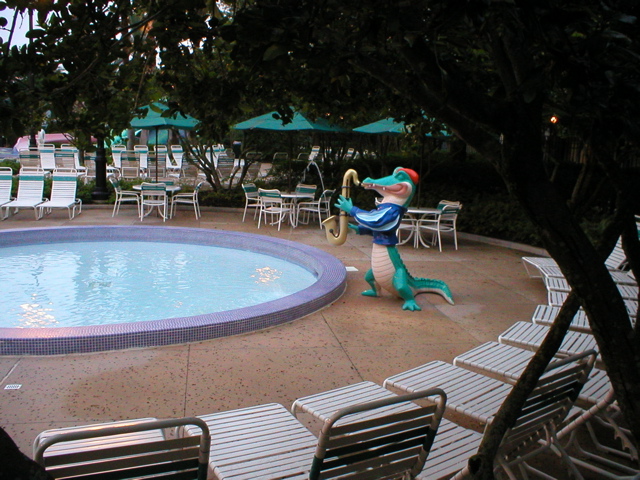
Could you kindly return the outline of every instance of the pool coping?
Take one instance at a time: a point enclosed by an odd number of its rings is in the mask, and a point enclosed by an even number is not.
[[[291,295],[257,305],[221,312],[159,320],[79,327],[39,328],[0,328],[0,355],[50,355],[97,352],[102,351],[190,343],[259,330],[295,320],[319,310],[340,298],[346,289],[346,269],[340,260],[319,249],[288,240],[241,232],[195,228],[151,226],[70,226],[26,229],[13,229],[0,231],[0,247],[7,246],[82,241],[147,241],[219,246],[266,254],[297,264],[317,275],[318,280],[311,286]]]

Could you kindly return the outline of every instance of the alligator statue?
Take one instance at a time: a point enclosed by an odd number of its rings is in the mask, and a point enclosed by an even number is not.
[[[361,293],[366,296],[378,296],[381,288],[404,299],[403,310],[422,310],[415,300],[415,294],[426,292],[439,294],[448,302],[453,305],[452,293],[446,283],[440,280],[412,277],[406,268],[396,247],[398,242],[397,229],[412,200],[419,177],[414,170],[399,167],[394,170],[392,175],[378,179],[365,178],[361,183],[364,188],[375,191],[383,197],[382,201],[375,210],[367,211],[354,206],[351,199],[340,195],[335,206],[354,218],[358,225],[349,223],[349,228],[360,234],[369,234],[373,236],[372,267],[365,275],[365,279],[372,288]]]

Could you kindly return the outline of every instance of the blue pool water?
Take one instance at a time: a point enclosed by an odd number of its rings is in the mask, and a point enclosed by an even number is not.
[[[200,341],[261,330],[295,320],[325,307],[340,297],[346,289],[346,271],[342,262],[322,250],[287,240],[239,232],[202,229],[142,226],[76,226],[35,229],[13,229],[0,231],[0,252],[19,246],[23,253],[37,252],[38,262],[52,244],[72,244],[71,250],[55,260],[55,265],[45,266],[37,262],[21,269],[32,284],[21,288],[27,294],[19,307],[0,305],[0,319],[6,318],[11,307],[22,315],[19,327],[0,326],[0,355],[53,355],[169,345]],[[78,263],[78,246],[89,243],[100,253],[112,248],[112,243],[133,242],[144,251],[157,242],[163,252],[183,252],[164,258],[157,251],[152,258],[142,259],[136,267],[126,266],[121,253],[112,252],[104,258],[89,254],[88,260]],[[250,296],[245,285],[241,295],[225,293],[220,278],[244,271],[250,283],[259,286],[258,303],[247,306],[223,305],[214,295],[222,292],[221,299],[241,301]],[[53,300],[60,301],[65,296],[81,304],[83,321],[95,323],[84,326],[58,326],[67,308],[54,307]],[[276,278],[292,267],[301,269],[294,273],[295,293],[286,293]],[[191,247],[219,247],[223,252],[222,258],[194,258]],[[2,300],[7,298],[8,288],[21,283],[6,276],[7,265],[0,259],[0,283],[3,288]],[[203,313],[191,314],[181,309],[189,297],[200,297]],[[129,308],[129,300],[115,296],[119,290],[134,292],[138,302]],[[134,321],[116,320],[117,316],[129,312],[136,314]],[[250,253],[266,256],[266,261],[247,262]],[[56,286],[34,291],[33,285],[41,286],[51,278]],[[135,273],[133,282],[125,288],[119,283],[122,279]],[[159,314],[146,311],[156,304],[162,304]],[[310,274],[311,284],[305,288],[301,277]],[[64,270],[69,270],[70,281],[57,276]],[[172,280],[161,277],[161,272],[172,272]],[[276,291],[284,296],[269,300]],[[196,280],[192,284],[181,283],[185,279]],[[110,318],[109,323],[103,323],[105,315]],[[241,260],[233,260],[233,255],[239,255]],[[109,299],[101,305],[98,300]]]
[[[259,304],[290,295],[310,286],[316,281],[316,275],[295,264],[264,254],[221,247],[157,242],[83,242],[33,245],[0,249],[4,293],[0,297],[1,327],[69,327],[131,322],[198,315],[210,312],[220,312]]]

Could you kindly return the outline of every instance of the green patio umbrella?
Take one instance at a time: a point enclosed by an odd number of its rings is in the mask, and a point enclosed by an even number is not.
[[[379,134],[398,135],[410,132],[404,122],[397,122],[394,118],[388,117],[353,129],[354,132],[370,134]]]
[[[238,130],[257,130],[288,131],[292,132],[299,131],[337,132],[346,132],[344,128],[331,124],[324,119],[320,118],[313,121],[308,118],[302,113],[295,111],[291,122],[283,126],[281,118],[276,118],[277,112],[274,111],[269,113],[252,118],[234,125],[232,128]]]
[[[197,126],[198,120],[188,115],[184,115],[177,112],[172,115],[167,115],[165,112],[170,108],[166,105],[158,102],[142,107],[146,112],[144,116],[132,119],[130,124],[132,128],[146,129],[155,131],[155,150],[157,153],[158,137],[158,133],[160,129],[191,130]],[[158,160],[156,155],[156,182],[157,180],[157,170]]]

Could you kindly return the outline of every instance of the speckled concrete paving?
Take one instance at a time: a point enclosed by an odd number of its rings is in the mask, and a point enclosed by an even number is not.
[[[456,252],[450,239],[446,239],[443,253],[435,249],[414,249],[409,244],[399,248],[408,270],[415,276],[443,279],[449,284],[457,304],[453,307],[436,295],[424,294],[417,296],[422,312],[403,312],[400,300],[387,295],[376,299],[359,295],[368,287],[362,276],[369,266],[371,238],[350,235],[344,246],[330,246],[316,224],[292,229],[285,225],[280,233],[272,226],[259,229],[251,219],[241,223],[242,211],[205,209],[199,222],[186,208],[164,225],[242,231],[294,240],[326,250],[359,271],[348,273],[348,292],[331,306],[289,324],[254,333],[186,345],[86,354],[42,357],[0,357],[0,422],[26,454],[31,455],[31,444],[38,433],[49,428],[143,417],[173,417],[202,414],[276,401],[288,407],[298,397],[365,380],[381,383],[386,377],[435,359],[450,361],[457,355],[483,342],[492,340],[516,321],[530,319],[536,305],[547,301],[542,281],[529,279],[519,260],[524,252],[462,239]],[[24,210],[0,224],[0,229],[74,225],[140,224],[132,207],[123,206],[119,215],[112,219],[110,207],[87,207],[71,222],[63,211],[56,212],[36,222],[32,213]],[[143,224],[163,224],[158,218],[146,218]],[[20,390],[4,390],[7,384],[22,384]]]

